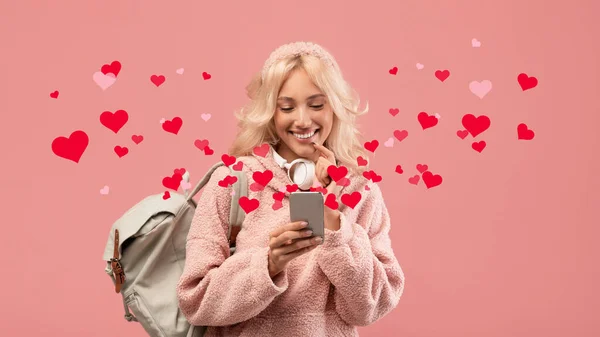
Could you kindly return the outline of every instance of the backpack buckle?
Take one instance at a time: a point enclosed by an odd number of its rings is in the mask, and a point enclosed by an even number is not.
[[[115,229],[114,246],[113,258],[110,259],[112,269],[115,281],[115,289],[116,293],[120,292],[122,285],[126,279],[121,263],[120,264],[118,245],[119,247],[119,233],[118,229]]]

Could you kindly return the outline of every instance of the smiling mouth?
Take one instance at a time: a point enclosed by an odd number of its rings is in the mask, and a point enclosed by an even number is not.
[[[310,132],[301,134],[299,133],[292,132],[290,131],[289,133],[296,137],[296,138],[300,140],[304,140],[309,139],[313,137],[318,133],[319,129],[315,129]]]

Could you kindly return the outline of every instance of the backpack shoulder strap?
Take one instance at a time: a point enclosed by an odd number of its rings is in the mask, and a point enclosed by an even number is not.
[[[233,170],[230,166],[230,171],[237,179],[236,183],[233,184],[234,193],[232,197],[231,202],[228,237],[230,244],[230,248],[232,255],[235,250],[236,239],[237,235],[241,229],[245,217],[245,213],[239,204],[239,199],[243,196],[247,196],[248,192],[248,187],[246,175],[243,171],[239,171]]]

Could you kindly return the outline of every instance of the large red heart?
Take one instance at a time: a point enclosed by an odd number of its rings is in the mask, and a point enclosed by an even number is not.
[[[162,181],[163,186],[172,190],[177,191],[183,178],[181,174],[174,173],[171,177],[164,177]]]
[[[253,153],[257,155],[265,158],[269,150],[269,144],[265,143],[260,146],[256,146],[253,150]]]
[[[260,171],[255,171],[253,174],[253,179],[258,183],[263,186],[267,186],[267,185],[271,180],[273,178],[273,174],[271,170],[266,170],[262,172]]]
[[[533,139],[535,134],[534,133],[532,130],[528,129],[528,127],[526,124],[522,123],[518,125],[517,130],[518,135],[518,139],[523,140],[529,140]]]
[[[70,160],[78,163],[82,155],[87,147],[89,143],[89,139],[87,135],[84,131],[78,130],[72,133],[69,137],[58,137],[53,140],[51,146],[53,153],[62,158]]]
[[[230,166],[230,165],[235,163],[236,161],[236,157],[234,156],[230,156],[227,154],[223,154],[221,157],[222,160],[225,165],[226,166]]]
[[[109,111],[104,111],[100,116],[100,120],[101,124],[116,133],[127,123],[128,119],[128,113],[124,110],[118,110],[113,113]]]
[[[341,196],[341,199],[342,203],[349,207],[353,209],[358,203],[361,199],[362,196],[361,196],[360,192],[356,191],[351,194],[346,193]]]
[[[418,115],[418,120],[423,130],[430,128],[438,124],[438,118],[435,117],[435,115],[430,115],[426,112],[420,112]]]
[[[121,63],[118,61],[113,61],[110,65],[106,64],[105,64],[101,67],[101,71],[104,75],[108,75],[106,74],[111,73],[115,75],[115,77],[117,77],[121,69]]]
[[[371,152],[375,152],[375,151],[379,145],[379,144],[378,140],[373,140],[369,142],[366,142],[364,145],[364,147],[365,149]]]
[[[376,172],[372,170],[368,171],[363,172],[363,176],[367,179],[371,180],[374,183],[380,182],[382,180],[382,176],[376,174]]]
[[[285,195],[283,192],[278,191],[278,192],[273,193],[273,199],[278,201],[282,201],[284,199]]]
[[[162,124],[162,128],[166,131],[177,135],[182,125],[182,120],[180,117],[176,117],[171,120],[167,120]]]
[[[428,189],[439,185],[442,183],[442,177],[439,175],[435,175],[429,171],[427,171],[423,173],[422,178],[423,176],[423,181]]]
[[[465,114],[462,119],[462,124],[465,129],[474,137],[480,134],[489,128],[491,124],[490,120],[487,116],[483,115],[476,117],[471,114]]]
[[[519,73],[517,80],[523,91],[536,87],[538,83],[538,81],[536,77],[530,77],[526,74],[525,73],[521,73],[520,75]]]
[[[337,203],[335,194],[331,193],[327,195],[327,196],[324,204],[328,207],[333,210],[337,210],[339,206],[338,201]]]
[[[348,170],[345,166],[341,165],[338,167],[334,165],[329,165],[327,169],[327,172],[331,179],[332,179],[336,182],[343,178],[347,175],[348,171]]]
[[[239,204],[245,212],[247,214],[257,209],[259,205],[259,203],[258,199],[250,199],[246,196],[241,196],[238,202]]]
[[[435,77],[439,79],[440,81],[444,82],[450,75],[450,74],[449,70],[437,70],[435,73]]]

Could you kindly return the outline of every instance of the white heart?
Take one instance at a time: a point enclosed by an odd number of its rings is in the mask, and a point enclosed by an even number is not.
[[[102,72],[98,71],[93,74],[93,79],[96,84],[101,87],[102,90],[105,90],[111,86],[116,82],[116,78],[111,72],[107,75],[103,74]]]
[[[160,121],[161,124],[165,123],[166,119],[165,121],[165,118],[162,118]]]
[[[101,190],[100,188],[100,194],[105,195],[107,195],[109,192],[109,188],[108,186],[104,186]]]
[[[176,73],[181,75],[182,74],[184,73],[184,68],[180,68],[176,70]]]
[[[389,147],[393,147],[394,142],[394,138],[392,137],[390,137],[384,144],[384,146]]]
[[[416,66],[417,69],[420,70],[424,68],[424,65],[420,63],[417,63]]]
[[[438,120],[439,119],[442,117],[437,113],[436,112],[435,116]]]
[[[180,183],[180,185],[184,191],[187,190],[189,190],[191,187],[191,183],[188,182],[184,180],[183,179]]]
[[[489,93],[489,92],[492,88],[492,82],[488,80],[484,80],[480,82],[476,81],[474,81],[470,82],[469,87],[470,91],[481,99]]]
[[[475,38],[473,38],[472,41],[472,47],[475,47],[476,48],[481,46],[481,42],[479,41]]]
[[[211,117],[211,114],[202,114],[201,117],[204,121],[208,121]]]

